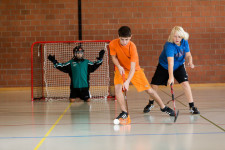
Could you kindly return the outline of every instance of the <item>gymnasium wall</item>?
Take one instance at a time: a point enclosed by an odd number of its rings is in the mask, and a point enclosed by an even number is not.
[[[133,35],[132,40],[137,45],[141,65],[145,70],[146,75],[150,82],[158,61],[159,56],[172,28],[176,25],[182,26],[190,35],[189,43],[193,57],[194,64],[196,65],[195,69],[186,68],[189,75],[190,83],[225,83],[225,0],[82,0],[82,18],[83,40],[111,40],[118,37],[117,32],[118,28],[123,25],[127,25],[131,27]],[[55,41],[78,40],[78,17],[77,0],[0,0],[0,87],[30,87],[30,49],[33,42],[38,41]]]

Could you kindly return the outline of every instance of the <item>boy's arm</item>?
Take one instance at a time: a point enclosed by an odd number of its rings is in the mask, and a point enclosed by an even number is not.
[[[89,62],[88,65],[88,69],[89,73],[91,73],[98,69],[98,67],[102,64],[103,60],[98,60],[94,62]]]
[[[192,68],[194,68],[194,65],[192,60],[192,56],[190,52],[186,52],[186,55],[187,65],[191,67]]]
[[[123,86],[123,90],[125,88],[128,92],[130,82],[133,77],[134,73],[135,73],[135,69],[136,63],[135,62],[131,62],[131,66],[130,71],[128,75],[127,79],[124,83]]]
[[[54,67],[61,71],[65,73],[69,73],[71,70],[71,65],[68,61],[67,63],[58,63],[54,64]]]
[[[128,92],[130,82],[135,72],[135,68],[136,64],[135,62],[131,62],[131,65],[130,72],[129,72],[127,80],[125,81],[123,85],[123,90],[125,88]],[[116,56],[117,55],[111,55],[112,59],[113,62],[116,67],[117,65],[117,69],[118,68],[121,75],[125,74],[124,68],[121,66],[120,65],[120,64]]]
[[[65,63],[60,63],[55,59],[55,55],[53,55],[49,54],[48,57],[48,58],[54,65],[54,67],[63,72],[68,73],[70,72],[70,63],[69,62]]]
[[[173,73],[174,61],[174,57],[167,57],[168,63],[168,75],[169,73],[168,85],[172,84],[170,83],[174,84],[174,77]]]
[[[116,56],[117,55],[111,55],[112,60],[114,64],[119,70],[119,71],[122,76],[125,72],[123,67],[121,66],[120,65],[120,64]]]
[[[88,69],[89,73],[93,72],[102,64],[104,55],[105,54],[105,50],[101,50],[99,53],[99,57],[96,57],[97,61],[93,62],[95,63],[89,62],[88,65]]]

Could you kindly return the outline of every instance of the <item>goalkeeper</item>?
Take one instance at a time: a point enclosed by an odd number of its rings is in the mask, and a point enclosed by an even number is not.
[[[97,57],[97,61],[93,62],[92,62],[89,60],[83,58],[84,56],[84,51],[82,47],[80,46],[76,46],[73,50],[74,57],[72,59],[65,63],[59,63],[55,58],[55,56],[50,54],[48,57],[48,58],[54,65],[54,67],[61,71],[69,74],[71,80],[70,89],[70,102],[73,102],[77,99],[75,98],[79,98],[82,100],[86,102],[89,102],[91,97],[89,90],[89,87],[90,73],[94,72],[98,67],[102,64],[105,51],[103,50],[102,49],[99,53],[99,57]]]

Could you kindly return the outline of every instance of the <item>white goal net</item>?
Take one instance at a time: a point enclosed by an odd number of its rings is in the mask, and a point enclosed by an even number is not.
[[[68,99],[70,94],[70,79],[69,74],[62,72],[57,69],[53,67],[53,63],[48,60],[48,54],[55,55],[56,60],[61,63],[64,63],[72,59],[73,55],[73,47],[80,45],[84,48],[84,58],[94,62],[98,56],[100,50],[104,49],[105,53],[102,65],[94,72],[90,74],[90,93],[93,98],[106,98],[110,95],[110,77],[109,52],[108,47],[109,41],[68,41],[62,42],[36,42],[32,45],[31,52],[32,56],[31,61],[31,90],[32,100],[39,99],[47,99],[45,100],[54,99]],[[110,69],[113,70],[113,68]]]

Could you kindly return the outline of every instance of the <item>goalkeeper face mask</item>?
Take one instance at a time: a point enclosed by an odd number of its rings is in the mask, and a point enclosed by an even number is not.
[[[80,46],[76,46],[73,50],[75,58],[79,59],[83,59],[83,55],[84,51],[82,47]]]
[[[78,59],[83,59],[83,51],[79,51],[75,53],[75,57]]]

